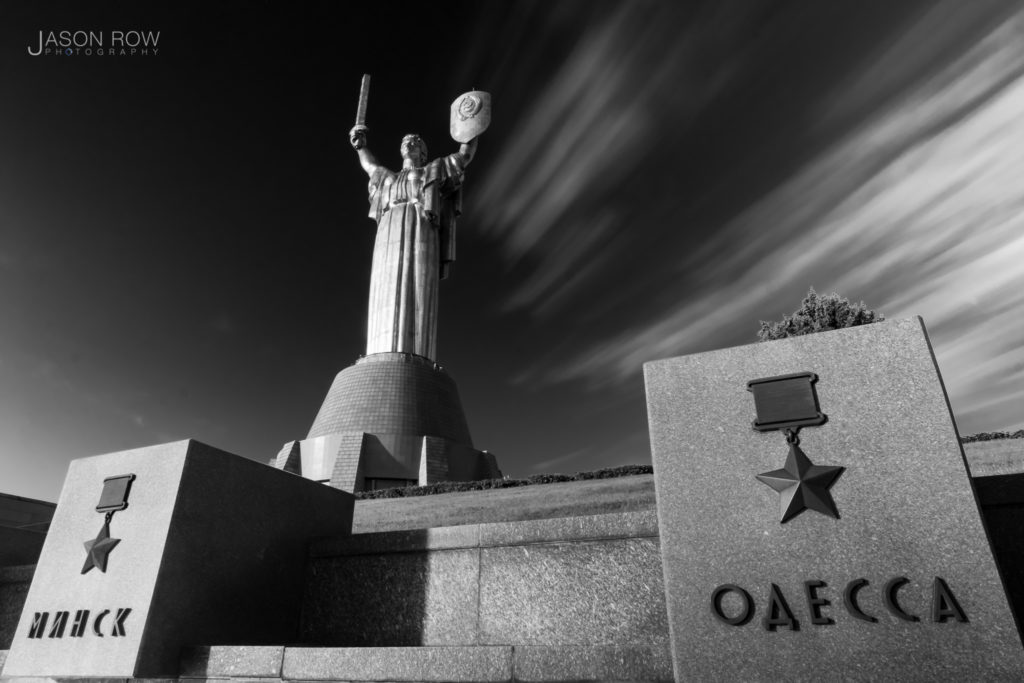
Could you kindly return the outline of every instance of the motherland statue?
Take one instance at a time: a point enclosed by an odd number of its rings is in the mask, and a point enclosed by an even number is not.
[[[366,354],[337,374],[305,439],[286,443],[273,461],[278,468],[351,492],[450,481],[472,481],[502,477],[495,454],[475,448],[454,379],[435,361],[439,280],[446,278],[455,254],[455,224],[461,208],[461,190],[466,167],[474,157],[478,137],[490,122],[490,95],[475,90],[461,95],[451,104],[450,133],[460,146],[457,152],[429,161],[425,143],[416,135],[406,135],[401,144],[402,166],[396,173],[380,164],[367,146],[366,114],[370,76],[363,77],[356,121],[348,136],[369,179],[369,215],[377,224],[370,288]]]
[[[402,167],[397,173],[381,165],[368,147],[365,120],[369,83],[369,75],[364,78],[355,124],[349,134],[350,142],[369,178],[369,215],[377,224],[370,285],[366,354],[394,352],[415,354],[432,360],[436,359],[436,334],[439,280],[447,278],[455,253],[455,222],[461,211],[461,190],[466,167],[475,156],[478,136],[488,127],[490,117],[490,95],[479,91],[466,92],[452,103],[450,127],[453,139],[461,144],[457,152],[428,161],[427,144],[416,134],[405,135],[401,143]]]

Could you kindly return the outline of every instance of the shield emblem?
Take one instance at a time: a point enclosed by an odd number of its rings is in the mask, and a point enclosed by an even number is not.
[[[458,96],[451,105],[450,132],[453,139],[458,142],[465,143],[470,141],[485,131],[490,124],[491,116],[491,97],[489,93],[482,91],[471,91]]]

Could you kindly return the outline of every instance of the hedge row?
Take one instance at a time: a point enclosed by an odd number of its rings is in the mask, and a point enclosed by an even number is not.
[[[424,486],[400,487],[354,493],[357,499],[373,499],[423,496],[444,493],[506,488],[561,482],[612,478],[653,473],[652,465],[628,465],[587,472],[580,472],[573,475],[555,474],[543,474],[533,475],[525,479],[494,479],[465,482],[440,482]]]
[[[1007,439],[1015,439],[1024,438],[1024,429],[1012,433],[1004,432],[999,432],[981,433],[968,436],[962,437],[961,442],[966,443],[985,441],[989,441]]]

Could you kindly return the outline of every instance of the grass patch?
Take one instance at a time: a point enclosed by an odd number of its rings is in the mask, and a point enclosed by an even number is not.
[[[552,483],[598,479],[604,479],[653,473],[653,467],[649,465],[627,465],[613,468],[607,468],[589,472],[580,472],[572,475],[556,474],[543,474],[533,475],[525,479],[494,479],[466,482],[440,482],[423,486],[402,487],[358,492],[354,494],[357,499],[373,499],[415,497],[445,493],[507,488]]]

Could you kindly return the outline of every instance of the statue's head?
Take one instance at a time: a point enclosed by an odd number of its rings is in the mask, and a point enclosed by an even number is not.
[[[417,134],[409,134],[402,139],[401,148],[401,155],[404,160],[410,160],[415,167],[423,166],[427,160],[427,146]]]

